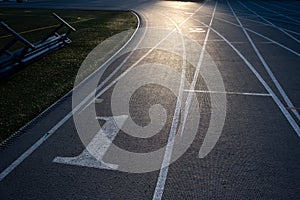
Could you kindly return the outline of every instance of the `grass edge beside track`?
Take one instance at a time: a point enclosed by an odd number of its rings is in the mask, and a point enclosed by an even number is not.
[[[1,126],[0,135],[0,142],[3,142],[12,137],[11,135],[13,135],[22,127],[24,127],[24,124],[29,123],[38,116],[45,111],[48,107],[53,105],[59,99],[67,93],[71,92],[72,91],[74,80],[76,75],[76,72],[73,77],[72,76],[72,81],[69,81],[69,86],[64,88],[64,90],[57,95],[56,95],[54,99],[52,97],[51,101],[45,103],[43,106],[37,107],[36,111],[27,116],[21,116],[22,117],[21,122],[15,123],[13,129],[9,129],[9,131],[5,132],[3,131],[6,127],[2,125],[4,124],[6,119],[11,120],[9,111],[7,114],[3,114],[3,112],[1,112],[0,121]],[[84,12],[104,12],[106,13],[111,12],[117,15],[119,15],[115,13],[119,13],[121,18],[126,26],[125,28],[121,26],[123,24],[119,22],[122,30],[118,30],[112,29],[116,27],[113,27],[109,34],[109,37],[116,34],[122,31],[134,29],[135,31],[138,26],[137,21],[138,21],[137,17],[133,12],[127,11],[128,12],[120,11],[81,11]],[[52,60],[53,59],[53,55],[57,55],[66,49],[71,48],[70,46],[74,44],[75,42],[76,44],[76,40],[75,38],[74,40],[71,35],[71,39],[73,39],[73,42],[71,45],[66,47],[63,49],[58,51],[53,54],[52,54],[47,58],[41,60],[34,64],[32,65],[38,65],[42,63],[46,62],[45,59]],[[29,67],[23,70],[18,74],[10,80],[8,82],[13,85],[12,81],[16,78],[15,77],[20,77],[24,71],[29,70],[30,74],[30,70],[29,69],[33,66],[29,66]],[[133,34],[133,30],[130,36],[129,34],[127,39],[123,41],[120,42],[122,42],[121,46],[124,45],[131,36]],[[124,15],[126,16],[130,16],[130,21],[128,18],[128,23],[126,22],[125,24],[124,16],[123,12],[124,13],[128,13]],[[76,70],[73,71],[77,72],[83,60],[80,60],[80,61],[76,67]],[[110,53],[112,56],[114,52],[118,51],[120,47],[119,46],[114,49],[114,51]],[[100,43],[105,40],[108,36],[104,37],[97,41]],[[95,45],[89,49],[84,57],[93,49],[96,45]],[[1,107],[5,107],[5,103],[2,102],[4,98],[0,99],[2,100]],[[6,83],[1,83],[2,91],[3,93],[3,85],[8,84]],[[18,111],[15,115],[20,116],[20,111],[19,113]],[[15,103],[15,107],[18,107],[18,103]],[[9,118],[5,118],[2,116],[9,116]],[[87,76],[92,73],[94,72],[92,70]],[[108,26],[111,25],[108,20]],[[31,10],[38,10],[36,9],[29,9]],[[103,64],[105,61],[107,60],[103,60]],[[32,105],[36,105],[33,102]],[[60,11],[65,12],[65,11],[60,10]],[[77,10],[74,12],[78,12]],[[77,30],[80,31],[80,29]]]

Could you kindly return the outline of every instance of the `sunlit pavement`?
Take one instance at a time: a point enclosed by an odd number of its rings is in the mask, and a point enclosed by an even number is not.
[[[118,54],[86,81],[72,94],[68,95],[26,127],[23,134],[13,140],[1,151],[0,174],[0,189],[1,199],[184,199],[300,199],[300,130],[299,126],[300,88],[300,1],[240,1],[208,0],[202,3],[166,1],[95,1],[74,1],[32,1],[17,7],[33,7],[83,9],[134,10],[140,17],[140,27],[128,44]],[[1,3],[0,6],[17,6],[11,3]],[[93,92],[96,87],[96,102]]]

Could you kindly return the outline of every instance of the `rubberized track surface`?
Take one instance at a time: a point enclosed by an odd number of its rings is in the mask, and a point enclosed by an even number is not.
[[[1,173],[0,192],[2,199],[171,199],[300,199],[300,131],[299,127],[300,87],[300,43],[300,1],[237,1],[209,0],[202,3],[162,1],[35,1],[25,6],[38,7],[100,9],[134,9],[141,17],[140,28],[128,45],[120,52],[121,56],[111,60],[99,82],[101,86],[98,91],[100,102],[87,106],[86,110],[93,105],[100,116],[106,117],[115,115],[111,101],[116,83],[138,69],[138,65],[163,64],[186,76],[192,87],[182,87],[176,95],[167,88],[152,83],[137,89],[130,99],[129,107],[131,119],[137,124],[144,127],[152,121],[150,107],[160,103],[167,113],[165,124],[155,136],[144,138],[133,137],[121,130],[112,143],[131,152],[151,152],[166,144],[183,122],[186,109],[188,117],[195,107],[179,110],[175,108],[189,106],[188,95],[195,95],[198,101],[200,117],[195,139],[184,154],[173,163],[160,169],[144,173],[131,173],[120,170],[111,170],[88,167],[92,163],[86,162],[85,167],[66,163],[52,162],[59,157],[79,156],[85,149],[80,139],[72,117],[72,95],[68,95],[56,105],[23,129],[25,133],[0,152],[1,159],[0,168]],[[168,72],[160,73],[159,67],[144,74],[139,72],[122,82],[124,87],[155,76],[167,83],[177,84]],[[213,107],[217,109],[217,122],[222,122],[222,110],[227,112],[221,132],[207,139],[206,135],[210,133]],[[216,76],[210,65],[216,66],[221,76],[224,89],[219,85],[208,85],[206,75],[212,78]],[[99,153],[105,153],[103,161],[114,164],[123,158],[115,157],[107,149]],[[156,158],[160,163],[169,162],[167,158],[174,146],[170,145],[163,157]],[[98,78],[100,70],[83,84],[83,88]],[[168,36],[163,30],[183,34],[184,38]],[[120,169],[125,169],[128,164],[126,156],[120,163]],[[132,163],[131,169],[139,168],[139,163]],[[218,104],[225,95],[226,104]],[[124,53],[130,46],[135,47],[128,53]],[[173,55],[178,49],[183,56]],[[208,139],[212,149],[204,145]],[[187,135],[191,126],[187,126],[187,130],[182,133]],[[201,149],[209,151],[206,155]],[[188,43],[190,38],[195,43]],[[81,108],[79,112],[87,112]]]

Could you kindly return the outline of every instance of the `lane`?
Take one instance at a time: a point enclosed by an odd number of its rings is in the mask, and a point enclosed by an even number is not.
[[[160,199],[205,199],[282,198],[299,199],[300,192],[297,186],[300,182],[300,172],[299,122],[293,109],[287,109],[281,94],[266,69],[266,63],[290,98],[295,107],[299,107],[298,70],[299,57],[297,53],[299,46],[292,37],[282,31],[281,25],[274,21],[267,22],[269,13],[262,13],[261,9],[249,2],[216,1],[210,0],[203,3],[185,2],[155,1],[134,7],[142,17],[141,24],[145,27],[140,29],[132,41],[86,83],[79,87],[77,103],[85,102],[62,123],[55,127],[52,136],[46,135],[47,140],[0,182],[0,194],[6,199]],[[10,163],[9,158],[21,141],[18,141],[1,153],[1,168],[3,169]],[[32,134],[38,132],[46,133],[48,128],[42,128],[46,120],[50,120],[54,111],[49,112],[49,117],[40,121],[27,131]],[[91,1],[93,9],[106,8],[108,1]],[[57,107],[57,111],[63,109],[69,112],[72,104],[70,98],[67,102]],[[86,2],[74,1],[78,7],[89,7]],[[279,68],[279,62],[288,63],[288,67]],[[297,34],[299,27],[294,26],[292,30]],[[287,38],[295,42],[292,46]],[[93,145],[103,145],[100,149]],[[279,21],[286,17],[278,16]],[[245,6],[254,11],[257,15],[250,11]],[[49,6],[46,1],[42,6]],[[255,32],[259,33],[265,37],[258,36]],[[72,162],[66,162],[67,158]]]
[[[282,87],[274,75],[266,61],[262,55],[257,48],[252,39],[249,35],[247,31],[245,29],[239,18],[236,14],[229,2],[227,0],[227,3],[229,7],[236,19],[239,24],[243,30],[243,31],[251,45],[254,50],[256,54],[259,58],[261,62],[266,70],[268,74],[271,78],[273,82],[283,98],[286,103],[289,107],[295,107],[288,96],[286,94]],[[293,112],[297,118],[299,120],[300,120],[300,116],[297,110],[293,110]]]
[[[178,125],[174,126],[173,125],[168,140],[168,144],[170,143],[172,144],[167,146],[167,147],[171,147],[166,149],[159,176],[157,182],[153,197],[153,199],[157,200],[162,199],[163,194],[166,180],[167,180],[168,172],[174,144],[172,142],[175,136],[177,128]],[[190,85],[190,90],[191,90],[194,90],[200,71],[201,66],[203,62],[205,50],[210,31],[208,30],[206,34],[202,48],[200,53],[200,57],[197,65],[196,68],[191,86]],[[192,97],[192,92],[190,91],[189,92],[187,99],[185,103],[185,109],[183,122],[183,126],[181,134],[182,135],[187,118],[188,112],[190,108]],[[180,97],[179,99],[178,97],[179,103],[178,107],[177,105],[176,107],[178,111],[177,116],[176,123],[178,124],[179,118],[179,114],[180,110],[179,109],[181,106],[181,101],[182,97]],[[217,4],[217,1],[214,7],[209,25],[211,25],[213,21],[214,16]],[[184,84],[183,87],[179,90],[181,96],[182,94],[184,89]],[[185,78],[185,73],[182,72],[183,77],[182,80]],[[184,46],[184,41],[183,44]],[[184,66],[183,69],[185,68]]]
[[[270,118],[278,111],[275,104],[269,99],[244,99],[239,96],[235,99],[227,96],[230,112],[227,112],[226,123],[220,140],[212,153],[202,160],[196,160],[197,154],[195,154],[201,145],[201,140],[196,140],[186,154],[177,162],[170,167],[169,178],[167,181],[164,198],[169,199],[179,198],[200,199],[232,199],[255,198],[284,198],[288,197],[293,199],[299,197],[299,190],[292,186],[299,181],[299,176],[296,175],[299,171],[297,156],[299,156],[299,149],[296,141],[297,137],[294,135],[289,138],[286,134],[290,128],[286,123],[282,131],[271,131],[271,135],[262,134],[263,130],[275,128],[274,123],[279,120],[282,124],[282,115],[278,118]],[[243,116],[243,111],[253,117],[248,117],[244,125],[240,126],[238,130],[230,127],[233,127],[239,117],[237,115]],[[232,67],[237,64],[237,68],[247,68],[243,62],[241,63],[234,57],[232,63],[226,67]],[[230,51],[225,44],[218,47],[218,51],[224,52],[228,55]],[[213,28],[224,34],[224,29],[218,24],[214,24]],[[230,11],[226,4],[219,9],[224,13],[224,7]],[[250,59],[251,63],[254,63],[256,67],[259,66],[254,59]],[[284,148],[284,146],[294,143],[291,148]],[[227,62],[224,61],[219,64],[219,68]],[[244,39],[241,33],[240,34],[239,41]],[[286,159],[293,162],[286,165]],[[222,71],[223,78],[227,73]],[[285,142],[277,143],[284,138]],[[230,37],[237,39],[236,35]],[[238,76],[235,70],[235,78]],[[239,51],[242,47],[237,47]],[[236,85],[239,81],[234,81]],[[252,86],[257,88],[257,84]],[[204,22],[197,20],[202,24]],[[247,59],[250,56],[246,54]],[[278,155],[287,155],[287,157]]]

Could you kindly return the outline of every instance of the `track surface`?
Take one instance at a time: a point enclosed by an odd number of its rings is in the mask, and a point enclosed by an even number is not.
[[[38,7],[100,9],[135,9],[141,17],[141,27],[127,46],[105,66],[79,87],[78,92],[86,93],[84,88],[91,83],[98,80],[102,70],[104,73],[99,81],[98,102],[80,107],[79,111],[73,109],[73,114],[90,121],[88,111],[95,108],[97,114],[102,117],[116,116],[114,112],[126,118],[114,118],[125,123],[117,125],[121,127],[129,123],[122,106],[115,112],[112,103],[114,89],[118,81],[125,87],[133,87],[143,80],[156,77],[157,84],[148,84],[136,89],[129,100],[128,110],[132,121],[141,127],[154,123],[160,123],[160,116],[166,115],[165,124],[156,132],[149,132],[146,138],[140,138],[141,131],[133,128],[134,133],[128,134],[123,129],[119,131],[113,141],[115,145],[130,152],[141,153],[154,151],[167,143],[182,125],[186,125],[182,135],[192,137],[191,133],[196,126],[195,138],[185,153],[169,165],[168,155],[177,148],[170,144],[156,162],[168,164],[159,169],[145,173],[131,173],[151,166],[154,162],[149,156],[149,163],[134,163],[130,157],[115,155],[110,148],[97,152],[104,153],[103,162],[119,165],[119,170],[99,169],[103,165],[91,167],[93,161],[80,162],[83,166],[65,163],[56,157],[76,157],[85,150],[72,117],[72,97],[68,95],[24,129],[23,134],[0,152],[1,159],[0,168],[1,175],[0,188],[1,199],[208,199],[300,199],[300,119],[299,115],[300,99],[300,1],[238,1],[208,0],[202,3],[163,1],[40,1],[25,4],[26,7]],[[169,71],[174,71],[186,77],[191,86],[183,85],[182,78],[175,79]],[[144,64],[147,68],[145,72],[132,73]],[[99,121],[102,127],[112,118],[101,118]],[[113,123],[107,125],[106,130],[112,130],[117,126]],[[198,102],[189,102],[189,95],[197,98]],[[162,87],[158,84],[162,79],[169,87]],[[90,143],[96,132],[92,132],[86,144]],[[131,47],[133,47],[134,53],[123,53]],[[198,117],[197,111],[200,119],[194,124],[189,123]],[[169,91],[174,84],[177,92]],[[222,80],[219,84],[217,73],[219,72]],[[15,6],[7,2],[0,5]],[[150,107],[161,103],[161,107]],[[195,116],[190,113],[197,109]],[[217,123],[211,124],[213,117]],[[88,93],[80,97],[83,100]],[[96,150],[91,146],[90,151]],[[87,123],[85,128],[91,127]]]

